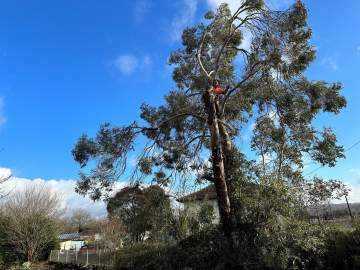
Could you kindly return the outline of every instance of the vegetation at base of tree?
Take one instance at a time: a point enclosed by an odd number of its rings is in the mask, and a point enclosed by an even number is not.
[[[238,250],[229,250],[223,234],[217,229],[206,230],[195,234],[171,246],[161,243],[145,242],[121,249],[117,254],[117,269],[123,270],[128,269],[151,270],[155,269],[172,270],[188,269],[197,270],[214,269],[221,270],[230,269],[261,270],[265,269],[270,270],[288,269],[297,270],[303,269],[320,270],[335,270],[340,269],[355,270],[360,268],[360,226],[351,232],[335,225],[326,225],[310,224],[305,222],[294,225],[280,238],[273,237],[269,238],[256,237],[254,243],[245,242],[240,245]],[[244,255],[243,249],[246,249],[246,255]],[[287,245],[283,245],[286,240]]]

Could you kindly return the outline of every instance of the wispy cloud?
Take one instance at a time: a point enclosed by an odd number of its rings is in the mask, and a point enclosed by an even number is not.
[[[355,174],[358,179],[356,180],[360,180],[360,169],[350,169],[350,171],[349,169],[350,173],[354,174],[354,176]]]
[[[358,57],[359,55],[360,57],[360,47],[359,45],[356,49]]]
[[[177,16],[172,20],[171,24],[170,41],[173,42],[179,41],[181,37],[183,29],[192,23],[195,17],[197,9],[198,2],[194,0],[183,0],[182,5],[182,7]]]
[[[124,53],[126,54],[121,54],[117,56],[113,62],[114,67],[122,74],[126,76],[129,76],[138,71],[142,72],[149,68],[152,64],[152,60],[150,56],[149,55],[139,56],[129,53]]]
[[[335,58],[329,57],[325,57],[321,60],[321,64],[329,69],[333,71],[337,71],[339,68],[335,60],[333,59]]]
[[[133,11],[134,19],[136,23],[140,23],[144,21],[144,18],[149,10],[150,6],[149,2],[146,0],[139,0],[134,2],[134,7]]]

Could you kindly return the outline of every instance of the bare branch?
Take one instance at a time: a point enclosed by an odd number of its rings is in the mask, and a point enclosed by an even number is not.
[[[201,41],[197,54],[197,58],[200,66],[202,70],[209,79],[211,79],[211,75],[207,72],[202,62],[201,57],[202,50],[206,35],[207,35],[207,32],[205,32],[202,37]]]

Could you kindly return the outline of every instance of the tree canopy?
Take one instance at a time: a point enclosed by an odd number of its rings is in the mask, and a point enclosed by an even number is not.
[[[107,210],[111,219],[115,217],[117,218],[126,226],[128,234],[132,242],[138,242],[143,241],[147,233],[150,234],[147,236],[155,239],[159,236],[158,233],[166,227],[171,215],[170,200],[162,188],[156,185],[151,186],[142,188],[140,186],[126,187],[117,192],[114,197],[110,198],[107,204]]]

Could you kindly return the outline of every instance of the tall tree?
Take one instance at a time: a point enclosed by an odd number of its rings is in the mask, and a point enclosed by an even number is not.
[[[140,116],[145,125],[135,122],[128,126],[116,127],[104,124],[94,139],[84,135],[80,138],[72,152],[75,160],[84,167],[96,160],[96,165],[88,174],[81,172],[76,191],[97,200],[112,187],[126,169],[126,155],[135,148],[135,141],[141,135],[148,139],[148,144],[138,159],[136,178],[152,175],[160,185],[185,175],[194,181],[194,174],[215,184],[223,231],[231,239],[236,211],[241,208],[238,189],[240,180],[246,179],[266,185],[271,181],[281,182],[285,186],[295,187],[304,191],[305,178],[302,173],[304,155],[323,165],[335,166],[337,158],[344,157],[343,148],[337,145],[336,137],[330,128],[319,132],[311,122],[320,112],[339,113],[347,101],[340,95],[341,83],[330,84],[323,81],[312,81],[306,78],[304,71],[315,58],[315,49],[309,42],[311,30],[307,24],[307,10],[302,2],[298,1],[289,9],[282,11],[272,11],[260,0],[245,0],[239,3],[239,8],[232,14],[226,4],[222,4],[215,13],[206,13],[204,22],[184,30],[182,37],[183,48],[171,54],[168,62],[174,66],[173,78],[178,87],[166,95],[164,104],[158,107],[142,104]],[[260,156],[260,162],[248,160],[237,144],[242,128],[249,123],[255,123],[251,146],[254,152]],[[222,97],[213,92],[211,86],[216,78],[228,90]],[[251,43],[249,47],[243,45],[246,36],[251,36]],[[209,160],[211,167],[205,166]]]

